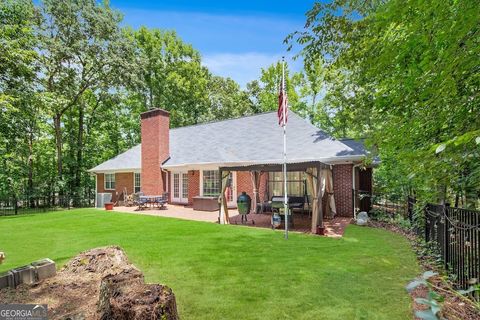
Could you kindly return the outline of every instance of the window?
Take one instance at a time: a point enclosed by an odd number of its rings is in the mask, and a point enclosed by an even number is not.
[[[180,190],[179,173],[174,173],[173,176],[173,198],[179,198]]]
[[[115,188],[115,174],[113,173],[111,174],[106,174],[104,175],[105,181],[104,180],[105,190],[114,190]]]
[[[220,181],[219,171],[217,170],[204,170],[203,173],[203,179],[202,183],[203,187],[203,196],[218,196],[220,193]]]
[[[187,199],[188,199],[188,174],[186,173],[182,173],[182,198]]]
[[[306,178],[304,172],[287,172],[287,191],[289,195],[294,196],[304,196],[305,192],[305,180]],[[269,172],[269,197],[276,196],[283,196],[284,192],[283,172]]]
[[[141,174],[139,173],[134,173],[134,193],[137,193],[141,191]]]

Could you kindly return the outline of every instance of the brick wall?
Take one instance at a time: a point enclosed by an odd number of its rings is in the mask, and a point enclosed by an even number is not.
[[[337,215],[342,216],[353,217],[353,211],[352,207],[353,203],[352,194],[352,172],[353,164],[343,164],[341,165],[333,165],[333,175],[334,195]]]
[[[160,165],[169,157],[169,112],[159,109],[154,109],[141,114],[141,136],[142,140],[141,149],[141,156],[142,170],[141,174],[142,186],[142,190],[145,194],[156,195],[161,194],[166,191],[165,175],[162,174]]]
[[[129,194],[133,193],[134,176],[133,172],[126,172],[122,173],[115,173],[115,190],[104,190],[104,174],[102,173],[97,174],[97,193],[112,193],[112,202],[116,202],[123,192],[125,187],[127,188],[127,193]]]
[[[193,197],[201,195],[200,194],[200,171],[198,170],[192,170],[188,171],[188,203],[189,205],[193,205]]]
[[[166,189],[168,193],[168,203],[172,203],[172,193],[173,191],[171,187],[172,183],[172,181],[171,183],[172,175],[170,171],[167,172],[168,177],[167,181],[168,183],[166,187]]]
[[[253,198],[253,185],[251,175],[249,171],[236,171],[237,187],[237,196],[241,194],[244,190],[249,196]],[[265,196],[268,180],[268,173],[266,172],[261,175],[260,181],[260,186],[259,191],[260,201],[266,201]]]

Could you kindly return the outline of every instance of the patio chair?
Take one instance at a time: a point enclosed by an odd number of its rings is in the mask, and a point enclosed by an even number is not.
[[[155,198],[155,202],[154,203],[157,207],[159,209],[166,209],[166,205],[168,201],[168,192],[166,192],[161,195],[163,196],[157,197]]]
[[[143,192],[140,192],[132,194],[133,202],[134,205],[139,207],[135,210],[137,211],[145,209],[147,206],[147,201],[148,200],[139,198],[144,195]]]

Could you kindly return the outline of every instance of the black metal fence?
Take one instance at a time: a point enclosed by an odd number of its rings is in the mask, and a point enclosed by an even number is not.
[[[454,281],[458,284],[459,288],[466,289],[470,286],[478,284],[480,277],[480,211],[457,208],[444,205],[427,204],[424,209],[425,215],[425,240],[435,244],[441,254],[445,269],[454,277]]]
[[[0,216],[15,215],[29,213],[36,213],[50,211],[60,209],[69,209],[75,207],[92,207],[94,204],[94,199],[86,198],[79,201],[68,195],[52,195],[50,196],[24,196],[0,198]]]
[[[396,218],[400,216],[409,221],[414,231],[438,252],[445,269],[459,289],[467,289],[473,285],[478,285],[480,281],[480,211],[476,210],[465,209],[436,204],[419,205],[414,197],[405,197],[396,195],[376,194],[359,190],[354,190],[354,203],[356,210],[369,211],[372,218]]]
[[[408,215],[407,210],[407,203],[403,196],[379,193],[372,193],[368,191],[358,190],[353,189],[354,205],[354,209],[357,211],[364,211],[369,212],[374,214],[381,214],[390,217],[394,217],[399,215],[406,216]]]

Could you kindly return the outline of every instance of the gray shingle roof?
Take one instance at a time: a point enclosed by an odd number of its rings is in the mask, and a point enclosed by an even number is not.
[[[129,170],[139,170],[141,167],[141,143],[120,154],[113,158],[108,160],[93,168],[88,171],[92,172],[106,171]]]
[[[276,112],[261,114],[234,119],[178,128],[170,130],[170,157],[162,166],[166,168],[171,167],[204,164],[243,164],[266,163],[280,163],[283,158],[283,129],[279,126]],[[358,160],[365,156],[366,152],[361,142],[350,140],[341,141],[332,138],[290,110],[287,128],[287,154],[288,162],[319,161],[330,163],[335,161]],[[90,171],[117,170],[136,168],[141,168],[141,149],[139,145],[122,154],[90,170]]]

